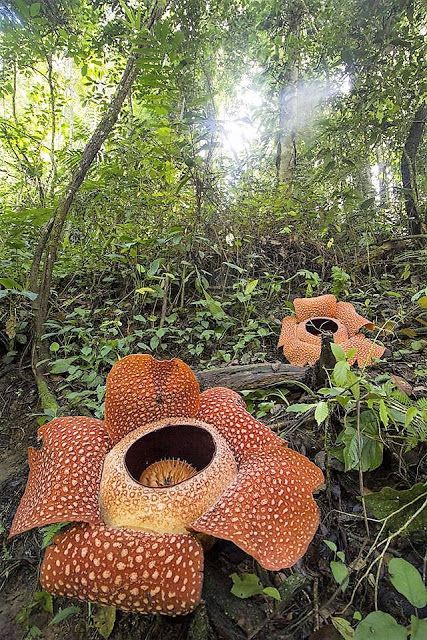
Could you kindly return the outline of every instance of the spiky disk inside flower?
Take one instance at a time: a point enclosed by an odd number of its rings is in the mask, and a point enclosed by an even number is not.
[[[185,461],[178,459],[170,458],[166,458],[153,463],[146,468],[141,474],[139,478],[139,483],[151,487],[166,487],[178,484],[188,479],[197,474],[197,469]]]

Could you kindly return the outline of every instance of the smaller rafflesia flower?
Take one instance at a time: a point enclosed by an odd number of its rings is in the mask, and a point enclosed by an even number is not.
[[[288,316],[283,319],[278,344],[278,348],[282,347],[285,356],[291,364],[297,366],[314,365],[320,357],[322,344],[321,335],[325,330],[333,333],[334,342],[342,347],[345,352],[355,349],[355,353],[349,360],[350,364],[357,362],[359,366],[365,366],[371,364],[374,358],[382,358],[385,348],[381,345],[371,341],[358,331],[363,327],[373,331],[375,325],[371,322],[357,313],[353,305],[347,302],[338,302],[333,294],[328,294],[311,298],[295,298],[294,302],[295,316]]]
[[[311,494],[324,483],[323,473],[304,456],[288,448],[286,443],[248,413],[240,396],[227,388],[212,388],[200,394],[197,380],[190,368],[179,359],[159,361],[147,355],[131,355],[117,362],[108,374],[104,421],[82,417],[57,418],[38,429],[43,448],[29,450],[30,473],[26,489],[12,524],[11,535],[48,524],[66,522],[75,523],[57,535],[46,551],[41,568],[40,578],[43,588],[52,593],[110,605],[141,613],[184,614],[193,610],[200,600],[203,577],[203,546],[218,537],[231,540],[269,569],[276,570],[291,566],[303,556],[319,525],[319,512]]]

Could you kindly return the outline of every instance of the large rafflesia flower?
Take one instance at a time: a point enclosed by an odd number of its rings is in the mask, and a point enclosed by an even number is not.
[[[215,537],[231,540],[269,569],[274,570],[292,566],[305,552],[318,526],[319,514],[311,493],[324,483],[322,472],[304,456],[288,448],[286,443],[250,415],[237,393],[225,388],[213,388],[201,393],[196,378],[189,367],[179,359],[159,361],[147,355],[131,355],[117,362],[108,375],[104,421],[82,417],[57,418],[39,429],[43,448],[29,450],[30,473],[26,489],[12,524],[11,535],[53,523],[78,522],[58,534],[45,553],[40,578],[43,588],[55,594],[112,605],[124,610],[177,615],[191,612],[200,600],[203,577],[203,543]]]
[[[350,365],[358,361],[359,366],[365,366],[371,364],[374,358],[381,358],[385,350],[383,346],[373,342],[359,332],[362,327],[373,330],[375,325],[371,322],[357,313],[353,305],[347,302],[338,302],[332,293],[311,298],[296,298],[294,302],[295,316],[285,317],[282,322],[281,332],[278,343],[278,348],[283,347],[284,354],[290,363],[297,366],[314,365],[320,357],[322,344],[321,335],[323,331],[329,331],[333,333],[334,342],[340,345],[345,352],[355,350],[354,356],[349,359]]]

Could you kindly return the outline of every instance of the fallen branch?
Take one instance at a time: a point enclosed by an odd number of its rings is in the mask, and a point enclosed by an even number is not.
[[[236,365],[195,372],[202,390],[206,389],[210,387],[219,386],[227,387],[236,391],[247,389],[263,388],[276,385],[287,382],[297,381],[300,382],[304,380],[308,369],[282,363],[275,362],[273,363],[264,363],[248,365]]]

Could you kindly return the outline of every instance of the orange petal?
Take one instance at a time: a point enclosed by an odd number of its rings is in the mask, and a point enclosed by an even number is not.
[[[75,526],[56,536],[52,545],[48,547],[41,568],[40,580],[44,589],[55,594],[114,606],[124,610],[137,611],[141,613],[160,613],[173,616],[188,613],[193,610],[200,600],[203,577],[203,549],[193,535],[150,534],[126,529],[114,529],[101,525],[84,524]]]
[[[361,334],[357,334],[340,345],[346,353],[351,349],[357,349],[355,356],[349,360],[349,364],[353,364],[357,361],[359,366],[362,367],[372,364],[374,358],[381,358],[385,351],[385,347],[377,343],[373,342]]]
[[[73,521],[99,522],[98,494],[103,462],[110,445],[110,441],[102,421],[85,417],[66,417],[55,419],[39,428],[38,435],[44,440],[41,450],[30,448],[28,453],[30,470],[26,489],[14,518],[10,532],[12,536],[35,527],[39,527],[54,523]]]
[[[367,329],[371,330],[375,329],[375,325],[367,319],[358,314],[352,304],[347,302],[337,302],[337,318],[347,327],[350,337],[355,335],[364,325]]]
[[[189,367],[179,359],[159,361],[148,355],[130,355],[118,361],[112,368],[107,378],[107,385],[105,407],[105,417],[106,427],[114,444],[130,432],[137,428],[165,417],[195,417],[199,404],[199,385],[195,376]]]
[[[330,294],[323,295],[311,298],[296,298],[293,302],[297,321],[300,322],[315,317],[336,317],[337,302],[335,296]]]
[[[282,346],[289,340],[295,338],[297,321],[294,316],[289,316],[284,318],[282,322],[281,331],[279,339],[277,346],[278,348]]]
[[[313,344],[299,340],[296,336],[293,338],[288,340],[283,346],[283,352],[285,356],[292,365],[302,367],[308,364],[311,366],[319,359],[321,351],[321,343],[320,338],[318,344]]]
[[[284,441],[276,435],[266,426],[256,420],[252,415],[247,412],[240,396],[233,391],[220,387],[216,387],[204,391],[200,396],[200,407],[196,418],[214,426],[219,433],[223,436],[230,447],[238,463],[254,453],[285,446]]]
[[[243,463],[234,482],[211,509],[191,525],[195,530],[216,537],[230,540],[256,559],[265,569],[276,570],[292,566],[303,556],[317,529],[319,522],[319,513],[318,508],[312,496],[312,491],[324,483],[323,473],[304,456],[283,446],[282,449],[252,456]]]

